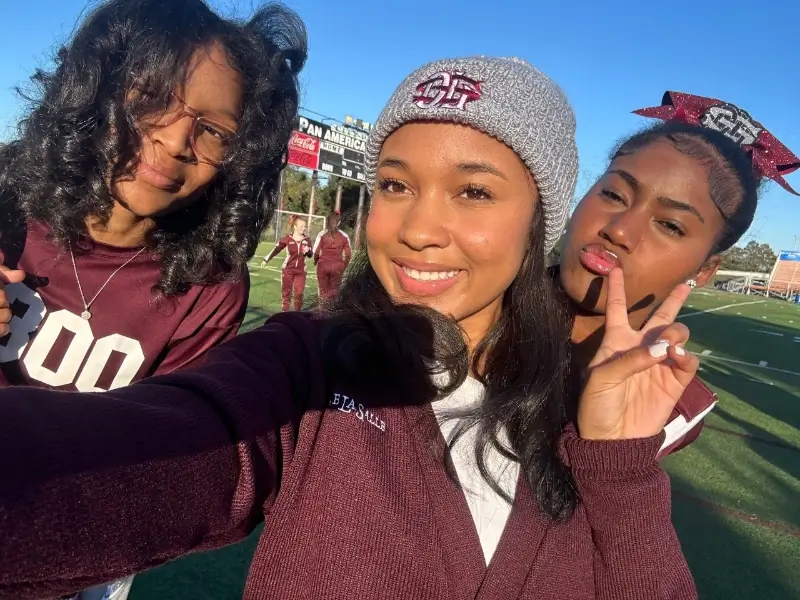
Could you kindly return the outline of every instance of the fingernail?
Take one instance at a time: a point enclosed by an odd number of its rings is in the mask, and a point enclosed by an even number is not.
[[[649,352],[653,358],[661,358],[667,355],[667,353],[669,346],[669,342],[665,340],[659,340],[654,344],[649,347]]]
[[[674,346],[675,352],[678,356],[685,356],[686,352],[684,348],[679,345]]]

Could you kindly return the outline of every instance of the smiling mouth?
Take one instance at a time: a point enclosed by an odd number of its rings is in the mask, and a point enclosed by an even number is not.
[[[465,278],[467,272],[463,269],[454,269],[449,265],[442,265],[418,263],[412,265],[423,268],[413,268],[404,260],[392,261],[399,286],[408,294],[418,297],[428,297],[437,296],[449,290]]]
[[[456,277],[460,272],[460,270],[440,271],[420,271],[403,266],[401,266],[402,270],[408,277],[417,281],[445,281]]]

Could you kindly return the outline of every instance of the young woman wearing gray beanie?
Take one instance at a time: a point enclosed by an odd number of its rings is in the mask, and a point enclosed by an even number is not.
[[[561,233],[574,187],[577,164],[572,110],[556,84],[520,59],[475,57],[429,63],[403,80],[380,116],[369,140],[367,172],[372,195],[364,252],[355,257],[336,302],[324,313],[285,313],[209,353],[203,366],[98,395],[27,389],[0,390],[0,599],[52,596],[151,567],[187,553],[234,543],[266,521],[245,588],[245,599],[590,599],[695,599],[696,591],[670,521],[669,479],[655,461],[670,412],[697,370],[697,359],[683,350],[689,330],[673,321],[688,291],[679,285],[644,331],[631,330],[625,309],[622,272],[610,272],[605,336],[593,360],[574,420],[566,419],[567,320],[545,268],[545,257]]]

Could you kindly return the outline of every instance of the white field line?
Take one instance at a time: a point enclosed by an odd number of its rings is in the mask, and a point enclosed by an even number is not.
[[[758,304],[767,302],[765,300],[761,300],[757,301],[745,302],[734,303],[710,309],[699,311],[697,311],[677,316],[677,320],[678,320],[697,315],[715,312],[729,308],[741,306]]]
[[[797,372],[784,369],[746,362],[734,359],[708,355],[702,355],[703,358],[737,364],[755,368],[768,370],[782,373],[796,376],[800,376],[800,372]]]
[[[261,266],[260,264],[254,263],[250,263],[249,267],[251,268],[266,270],[276,272],[280,272],[282,271],[280,267],[277,267],[269,265],[265,266]]]

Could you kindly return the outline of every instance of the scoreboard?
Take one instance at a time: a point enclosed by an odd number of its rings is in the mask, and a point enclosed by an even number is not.
[[[318,162],[317,170],[326,173],[361,183],[366,182],[365,169],[365,155],[367,135],[363,132],[339,124],[326,124],[304,117],[299,117],[294,134],[299,136],[315,138],[319,141],[316,151]]]

